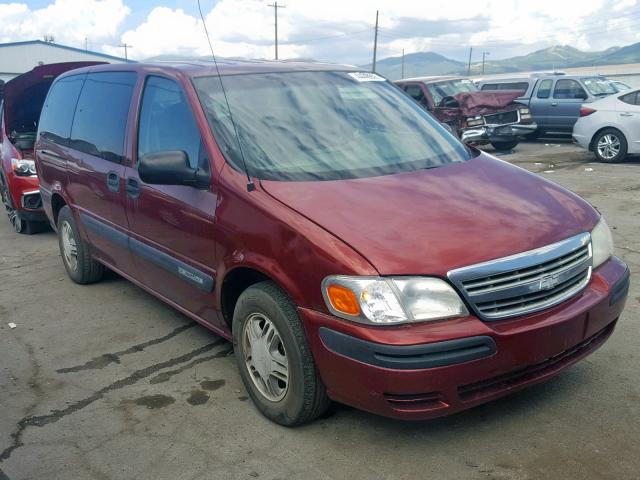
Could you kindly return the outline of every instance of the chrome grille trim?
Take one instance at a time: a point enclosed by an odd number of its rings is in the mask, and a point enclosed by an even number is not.
[[[532,313],[554,306],[572,297],[587,286],[591,278],[592,264],[591,238],[589,233],[583,233],[562,241],[540,248],[507,257],[449,271],[448,278],[458,289],[476,314],[484,320],[494,320]]]
[[[520,122],[518,109],[506,112],[501,112],[496,114],[484,115],[485,124],[490,125],[504,125],[509,124],[516,123]]]

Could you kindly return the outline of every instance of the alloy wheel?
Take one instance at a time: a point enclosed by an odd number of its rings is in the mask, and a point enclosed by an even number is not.
[[[23,223],[21,219],[18,215],[16,210],[12,206],[6,186],[0,180],[1,185],[0,186],[0,196],[2,197],[2,201],[11,225],[14,230],[18,233],[21,233],[23,229]]]
[[[280,334],[275,325],[267,316],[261,313],[254,313],[249,316],[244,325],[242,337],[244,357],[245,364],[254,385],[265,398],[273,402],[277,402],[283,399],[288,391],[289,383],[289,375],[288,358]]]
[[[78,263],[77,252],[77,246],[74,234],[71,226],[68,221],[65,220],[62,224],[62,231],[61,231],[63,255],[68,266],[71,270],[76,271]]]
[[[616,135],[609,133],[599,138],[597,145],[597,150],[599,155],[606,160],[610,160],[615,158],[620,152],[621,145],[620,140]]]

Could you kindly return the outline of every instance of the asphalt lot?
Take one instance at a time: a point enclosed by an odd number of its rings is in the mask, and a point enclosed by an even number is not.
[[[0,223],[0,480],[41,479],[282,479],[551,479],[640,479],[640,341],[638,316],[640,301],[640,158],[616,166],[595,163],[592,156],[574,146],[544,141],[519,145],[514,154],[500,156],[576,191],[603,212],[613,230],[617,252],[631,267],[633,280],[626,309],[612,338],[597,352],[549,382],[454,416],[429,422],[407,423],[385,419],[339,405],[317,422],[294,430],[282,428],[263,418],[246,397],[229,344],[125,280],[111,274],[103,283],[82,287],[71,282],[64,272],[55,235],[51,231],[32,236],[15,235],[3,214]]]

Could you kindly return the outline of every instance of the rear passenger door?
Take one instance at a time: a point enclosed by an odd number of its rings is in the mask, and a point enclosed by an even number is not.
[[[213,290],[215,275],[215,236],[214,231],[217,196],[212,188],[204,190],[182,185],[153,185],[142,182],[138,174],[136,165],[126,170],[127,210],[131,232],[130,245],[140,277],[146,285],[165,298],[214,325],[220,325],[220,320],[216,311]],[[185,151],[192,166],[211,171],[208,157],[190,105],[182,86],[173,79],[153,75],[147,77],[141,97],[138,118],[137,142],[134,148],[136,160],[147,154],[165,151]]]
[[[552,111],[553,112],[550,118],[550,123],[551,127],[564,132],[571,132],[575,123],[579,117],[579,113],[581,106],[588,97],[586,92],[581,83],[573,79],[558,79],[555,83],[553,94]]]
[[[553,100],[551,97],[552,93],[553,79],[543,79],[538,81],[537,85],[532,95],[529,107],[535,121],[540,129],[546,129],[550,123],[550,117],[552,114],[552,106]]]
[[[128,224],[125,211],[124,176],[124,149],[130,105],[138,74],[131,72],[94,72],[87,75],[78,100],[70,136],[67,167],[69,183],[67,191],[69,198],[80,217],[80,221],[96,255],[112,266],[131,275],[131,259],[127,238]]]

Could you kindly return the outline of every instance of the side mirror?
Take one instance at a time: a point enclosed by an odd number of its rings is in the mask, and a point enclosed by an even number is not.
[[[188,156],[184,151],[162,151],[144,155],[139,160],[138,170],[140,178],[143,182],[150,184],[167,185],[183,185],[190,186],[201,189],[207,188],[210,183],[210,176],[208,172],[190,166]]]

